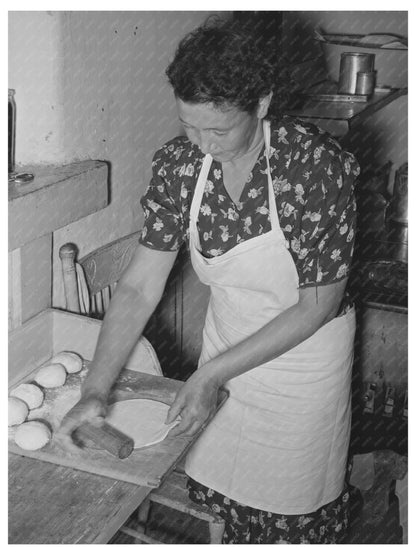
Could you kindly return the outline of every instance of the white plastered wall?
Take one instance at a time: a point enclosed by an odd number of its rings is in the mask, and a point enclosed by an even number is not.
[[[91,159],[107,160],[110,164],[111,201],[108,208],[54,232],[53,263],[53,306],[62,307],[64,302],[58,250],[67,241],[76,242],[81,256],[109,241],[140,228],[142,217],[139,200],[150,178],[152,155],[159,146],[180,132],[172,93],[164,73],[180,38],[203,21],[209,12],[9,12],[9,88],[16,88],[17,118],[16,158],[17,164],[63,164],[78,160]]]

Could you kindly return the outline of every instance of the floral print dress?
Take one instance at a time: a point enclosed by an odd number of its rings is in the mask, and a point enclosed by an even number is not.
[[[356,208],[353,190],[359,167],[354,157],[341,149],[338,143],[326,133],[314,126],[285,116],[281,121],[272,124],[270,166],[280,226],[286,239],[286,245],[297,269],[300,287],[318,286],[336,282],[348,276],[352,258],[356,219]],[[190,497],[194,501],[209,507],[226,521],[223,543],[334,543],[340,541],[348,521],[348,492],[340,492],[339,498],[307,515],[279,515],[244,506],[191,479],[188,484]],[[189,212],[197,180],[204,156],[197,146],[184,137],[177,137],[163,146],[154,156],[152,180],[142,200],[145,218],[140,242],[149,248],[174,252],[189,241]],[[241,242],[249,240],[270,230],[266,157],[262,150],[236,203],[230,198],[224,185],[221,164],[214,160],[208,176],[201,204],[198,225],[202,254],[208,258],[223,254]]]
[[[188,483],[189,496],[191,500],[209,509],[217,515],[224,519],[225,527],[222,543],[227,544],[328,544],[343,543],[346,537],[350,513],[349,501],[350,497],[347,485],[338,498],[315,511],[304,515],[283,515],[260,510],[243,505],[189,478]]]
[[[355,179],[359,172],[358,164],[352,155],[342,150],[336,141],[316,126],[286,116],[281,122],[272,125],[270,165],[280,225],[286,238],[287,247],[294,260],[299,276],[299,287],[329,284],[347,277],[350,268],[355,235],[356,207],[353,191]],[[177,137],[163,146],[155,155],[153,161],[153,177],[141,201],[144,210],[145,220],[140,241],[149,248],[173,252],[189,239],[189,213],[197,178],[205,155],[185,137]],[[202,253],[209,257],[221,255],[240,243],[270,230],[265,152],[261,151],[237,202],[233,202],[224,186],[221,163],[213,160],[201,204],[198,224]]]

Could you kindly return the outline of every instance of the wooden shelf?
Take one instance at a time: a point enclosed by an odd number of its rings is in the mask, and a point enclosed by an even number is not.
[[[337,83],[329,82],[319,83],[301,93],[294,101],[290,108],[285,111],[286,114],[299,117],[319,124],[319,120],[329,120],[338,123],[339,134],[343,135],[365,118],[389,104],[398,98],[407,94],[407,88],[376,89],[373,95],[365,102],[325,101],[313,98],[312,94],[336,94]]]
[[[30,166],[16,169],[20,172],[31,173],[35,175],[34,181],[24,184],[9,182],[8,186],[9,216],[9,251],[16,249],[34,240],[73,222],[94,213],[108,205],[108,166],[105,162],[88,160],[61,166]]]

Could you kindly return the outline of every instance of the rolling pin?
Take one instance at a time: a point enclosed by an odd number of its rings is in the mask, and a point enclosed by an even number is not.
[[[134,447],[133,439],[123,433],[106,422],[104,422],[99,425],[94,425],[90,423],[83,424],[74,431],[74,440],[83,444],[92,445],[96,448],[104,450],[120,459],[125,459],[130,455]]]

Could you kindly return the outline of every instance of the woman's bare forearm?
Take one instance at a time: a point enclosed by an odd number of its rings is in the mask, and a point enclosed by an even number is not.
[[[176,258],[176,252],[163,252],[149,249],[143,246],[139,245],[128,267],[120,279],[104,319],[98,340],[95,354],[82,390],[83,397],[95,396],[105,400],[112,386],[142,333],[144,328],[162,296],[168,276]]]
[[[97,344],[95,354],[82,390],[83,397],[96,396],[105,400],[113,384],[117,378],[130,353],[136,344],[147,322],[154,310],[157,303],[150,303],[137,291],[127,286],[121,284],[116,290],[104,319]]]

